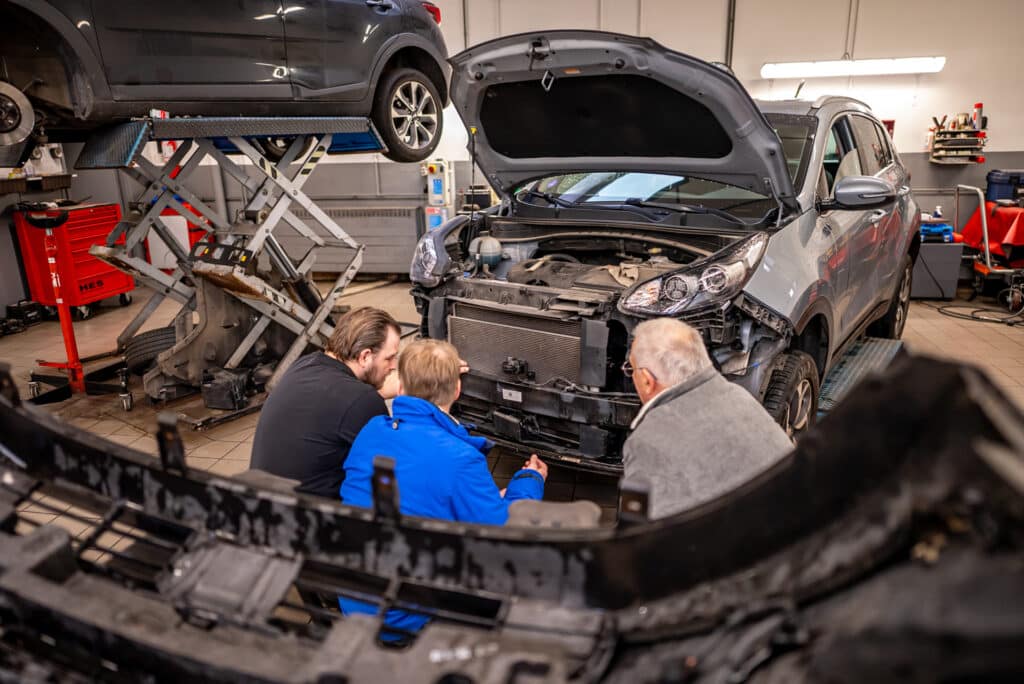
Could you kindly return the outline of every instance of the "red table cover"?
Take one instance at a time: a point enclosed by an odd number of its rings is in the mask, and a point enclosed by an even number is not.
[[[1024,267],[1024,222],[1021,218],[1024,213],[1024,208],[1000,206],[993,202],[985,202],[987,217],[990,250],[993,256],[1015,267]],[[980,206],[972,215],[961,232],[962,242],[968,246],[983,251],[983,237]]]

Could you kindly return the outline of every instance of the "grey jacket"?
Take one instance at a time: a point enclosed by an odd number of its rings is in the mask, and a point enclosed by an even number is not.
[[[749,392],[725,379],[712,367],[687,381],[664,391],[643,407],[623,448],[624,479],[646,481],[651,487],[650,517],[657,518],[669,516],[708,501],[742,484],[778,461],[793,449],[792,443],[784,431]]]

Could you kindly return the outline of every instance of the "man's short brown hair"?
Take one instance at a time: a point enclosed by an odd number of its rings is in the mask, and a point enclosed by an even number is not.
[[[460,357],[455,347],[447,342],[431,339],[421,339],[411,343],[400,354],[398,369],[403,393],[429,401],[435,405],[444,406],[451,404],[456,397],[460,373]]]
[[[387,339],[389,330],[393,330],[397,335],[401,334],[400,327],[393,317],[383,310],[369,307],[362,307],[348,311],[338,320],[333,333],[327,344],[327,350],[342,361],[355,361],[363,350],[368,349],[375,353],[379,351]]]

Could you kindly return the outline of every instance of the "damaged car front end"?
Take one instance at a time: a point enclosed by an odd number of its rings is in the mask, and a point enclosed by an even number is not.
[[[454,57],[453,100],[471,133],[474,159],[505,198],[496,210],[458,217],[421,239],[409,270],[424,335],[451,341],[470,365],[455,412],[501,444],[535,450],[564,463],[607,472],[619,471],[621,445],[640,406],[631,381],[623,371],[634,327],[647,317],[674,316],[698,329],[720,371],[763,400],[772,374],[793,336],[793,322],[744,289],[768,254],[770,235],[802,212],[793,187],[807,167],[814,117],[790,117],[769,123],[734,77],[718,68],[665,49],[650,41],[597,32],[559,32],[499,39]],[[801,143],[794,150],[779,138],[782,129]]]
[[[640,406],[631,382],[623,370],[633,329],[649,315],[674,315],[699,330],[720,370],[758,396],[763,396],[774,360],[790,341],[790,323],[741,290],[762,258],[767,244],[766,233],[715,232],[596,218],[550,226],[550,220],[519,215],[481,216],[454,221],[421,241],[413,266],[414,296],[423,321],[422,335],[450,340],[470,366],[456,409],[460,416],[500,441],[537,448],[566,462],[613,471],[626,433]],[[499,255],[492,266],[481,253],[490,249]]]

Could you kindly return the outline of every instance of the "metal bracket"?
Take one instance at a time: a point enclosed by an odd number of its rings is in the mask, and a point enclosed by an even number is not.
[[[543,74],[541,81],[542,88],[547,92],[549,92],[554,84],[555,78],[552,72],[549,70]]]

